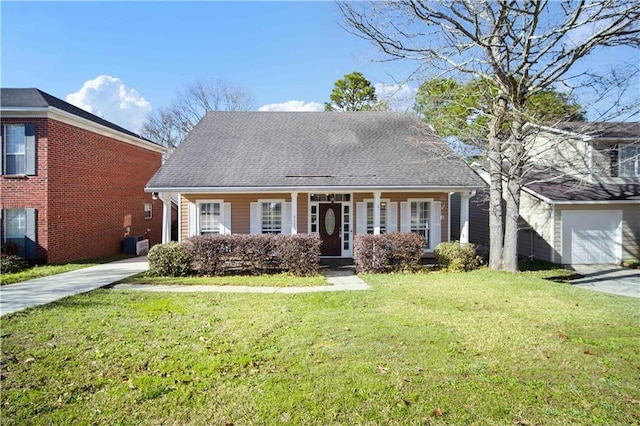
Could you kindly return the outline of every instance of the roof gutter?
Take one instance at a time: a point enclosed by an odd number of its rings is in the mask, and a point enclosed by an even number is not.
[[[118,139],[126,143],[156,152],[163,153],[167,151],[167,148],[162,146],[111,128],[52,106],[46,107],[1,107],[0,111],[5,119],[14,117],[19,118],[47,118],[55,120],[94,132],[109,137]]]
[[[420,191],[454,192],[482,190],[483,186],[280,186],[266,187],[262,186],[260,187],[145,187],[145,192],[166,192],[189,193],[243,193],[262,192],[266,193],[299,191],[304,192],[365,192],[376,191],[397,192]]]

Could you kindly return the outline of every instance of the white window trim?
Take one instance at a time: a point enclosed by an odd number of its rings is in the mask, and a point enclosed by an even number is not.
[[[355,213],[355,208],[356,204],[353,200],[353,193],[338,193],[336,194],[349,195],[350,201],[335,201],[335,203],[340,203],[341,205],[342,224],[341,241],[341,253],[340,257],[351,257],[353,252],[353,243],[354,227],[356,222]],[[311,193],[309,193],[308,204],[307,229],[309,234],[319,235],[319,229],[320,225],[319,220],[319,204],[330,203],[332,201],[311,201]],[[312,206],[316,206],[316,227],[316,231],[312,233]],[[344,230],[347,223],[345,220],[345,209],[349,208],[348,232]],[[345,241],[347,241],[348,249],[344,249]],[[347,235],[347,239],[345,240],[345,235]]]
[[[220,199],[209,199],[205,200],[197,200],[195,204],[196,204],[196,235],[202,235],[201,231],[201,227],[200,220],[201,215],[200,213],[202,204],[206,204],[215,203],[219,204],[220,216],[220,228],[218,234],[224,234],[224,228],[223,224],[225,223],[224,200]]]
[[[152,219],[153,217],[153,204],[151,203],[144,203],[144,219],[147,220]],[[147,218],[147,212],[149,212],[149,216]],[[147,207],[149,207],[148,211],[147,208]]]
[[[6,175],[19,175],[26,174],[27,149],[26,142],[26,124],[8,124],[3,126],[3,141],[2,162],[3,168],[2,173]],[[13,127],[21,127],[24,140],[24,151],[21,153],[8,153],[8,144],[9,140],[8,135],[8,130]],[[13,173],[7,173],[7,167],[8,163],[7,158],[8,155],[15,156],[20,156],[24,157],[25,169],[23,172]]]
[[[412,232],[411,227],[411,203],[416,202],[429,202],[429,220],[427,224],[428,228],[428,236],[426,240],[425,245],[424,252],[430,252],[434,249],[431,245],[431,233],[433,230],[433,218],[432,216],[433,204],[436,200],[433,198],[407,198],[408,208],[408,216],[405,220],[408,222],[409,232]]]
[[[630,144],[628,145],[618,145],[618,177],[640,177],[640,147],[635,144]],[[636,153],[635,156],[632,156],[633,159],[632,162],[634,166],[634,173],[630,175],[624,174],[622,172],[623,168],[622,167],[622,152],[624,148],[629,149],[635,149]]]
[[[260,232],[262,235],[264,232],[262,218],[262,207],[263,203],[280,203],[281,207],[280,208],[281,213],[280,230],[279,234],[286,234],[290,233],[285,230],[286,223],[289,221],[285,218],[286,212],[286,199],[257,199],[258,206],[258,210],[259,216],[257,219],[259,224]]]
[[[320,202],[316,201],[309,201],[308,221],[308,225],[307,229],[309,234],[319,235],[319,206]],[[312,231],[312,224],[313,226],[312,217],[312,207],[316,207],[316,231]]]
[[[380,233],[388,233],[387,226],[387,222],[389,219],[389,207],[392,200],[388,198],[383,198],[385,199],[380,199],[381,209],[381,213],[382,211],[382,203],[385,203],[385,220],[383,224],[382,218],[382,214],[380,216]],[[367,223],[365,225],[367,234],[369,233],[368,212],[368,204],[371,203],[375,209],[375,199],[371,198],[361,200],[365,203],[366,215],[365,213]],[[384,227],[384,232],[382,231]],[[373,235],[373,228],[372,233]]]
[[[23,208],[12,208],[8,209],[3,209],[3,230],[4,244],[8,239],[12,239],[23,238],[26,234],[27,221],[26,214],[26,210]],[[22,230],[19,234],[10,233],[9,220],[9,212],[14,214],[18,211],[23,225]]]

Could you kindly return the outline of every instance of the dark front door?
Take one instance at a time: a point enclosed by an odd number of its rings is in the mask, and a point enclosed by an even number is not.
[[[326,256],[341,256],[341,203],[319,204],[319,229],[322,242],[321,255]]]

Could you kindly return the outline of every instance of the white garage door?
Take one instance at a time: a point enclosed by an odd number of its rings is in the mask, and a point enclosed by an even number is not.
[[[622,255],[622,210],[600,210],[596,211],[562,211],[562,240],[563,264],[569,259],[571,264],[613,264],[621,261]]]

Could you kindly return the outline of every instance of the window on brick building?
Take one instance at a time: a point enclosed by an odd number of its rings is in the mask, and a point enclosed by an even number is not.
[[[19,256],[31,260],[35,259],[36,251],[36,210],[31,208],[21,208],[17,209],[1,209],[2,221],[2,227],[3,245],[8,251],[13,252]]]
[[[152,217],[153,212],[152,211],[152,203],[145,203],[144,206],[144,218],[147,219],[151,219]]]
[[[35,149],[36,145],[35,138],[35,125],[31,124],[25,124],[23,125],[8,125],[4,126],[2,135],[3,137],[2,149],[3,155],[3,174],[8,175],[34,175],[36,171],[35,154]]]

